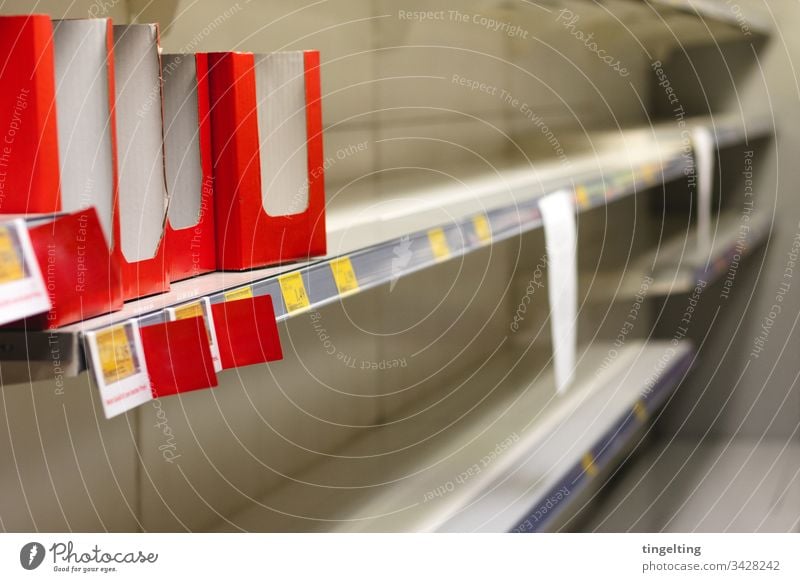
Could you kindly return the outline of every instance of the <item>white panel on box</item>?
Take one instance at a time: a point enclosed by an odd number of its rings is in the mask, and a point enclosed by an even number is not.
[[[304,53],[299,51],[255,55],[256,85],[262,190],[262,197],[265,210],[270,216],[285,216],[304,212],[308,206],[308,159],[306,143],[307,139]]]
[[[110,22],[106,19],[55,21],[54,28],[57,115],[62,206],[63,210],[70,212],[93,206],[96,210],[107,241],[111,244],[114,188],[114,170],[109,73],[108,26]]]
[[[197,72],[195,56],[191,54],[164,54],[162,58],[163,90],[164,100],[164,143],[167,186],[170,194],[170,201],[168,213],[170,224],[177,229],[187,228],[196,225],[200,219],[202,183],[202,172],[198,112]]]
[[[114,25],[116,113],[118,140],[119,197],[122,253],[128,262],[136,262],[154,257],[163,235],[167,208],[167,194],[164,169],[161,70],[158,49],[158,30],[156,25]]]

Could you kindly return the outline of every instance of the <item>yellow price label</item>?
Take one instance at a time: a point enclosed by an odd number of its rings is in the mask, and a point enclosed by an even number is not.
[[[439,261],[444,260],[450,257],[451,253],[444,230],[441,228],[435,228],[428,231],[429,242],[435,259]]]
[[[353,268],[352,263],[349,257],[341,257],[330,262],[330,267],[338,290],[340,294],[350,293],[358,290],[359,286],[358,281]]]
[[[656,182],[656,166],[652,165],[647,165],[642,168],[641,174],[642,172],[642,177],[645,182],[649,184]]]
[[[647,421],[648,415],[647,410],[643,402],[640,400],[635,403],[633,407],[633,411],[634,415],[639,421],[643,423]]]
[[[585,208],[590,205],[587,189],[583,186],[579,186],[575,188],[576,200],[579,207]]]
[[[175,318],[178,320],[188,319],[198,317],[203,317],[204,313],[200,302],[196,302],[187,305],[175,308]]]
[[[243,299],[253,298],[254,297],[251,285],[243,288],[233,290],[225,293],[224,295],[225,301],[235,301]]]
[[[492,239],[491,227],[487,217],[485,214],[480,214],[473,217],[473,224],[475,232],[479,240],[483,243],[490,243]]]
[[[581,460],[581,465],[586,474],[590,477],[594,477],[598,474],[598,470],[595,464],[594,459],[591,453],[586,453]]]
[[[181,320],[199,317],[203,318],[203,322],[206,329],[207,337],[210,343],[212,342],[211,333],[208,322],[206,319],[204,310],[201,302],[197,301],[174,309],[174,311],[176,320]]]
[[[302,273],[296,272],[281,276],[278,279],[281,290],[288,312],[292,312],[309,307],[310,303],[301,274]]]
[[[128,325],[121,325],[96,333],[96,340],[102,373],[106,385],[112,384],[136,374],[139,370],[138,362],[134,352],[132,335]]]
[[[20,280],[25,278],[25,273],[21,250],[17,236],[15,231],[5,225],[0,228],[0,283],[5,283]]]

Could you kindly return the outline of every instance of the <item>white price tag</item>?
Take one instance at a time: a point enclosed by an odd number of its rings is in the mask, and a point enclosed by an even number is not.
[[[38,262],[35,256],[28,232],[23,220],[19,219],[0,224],[0,325],[49,311],[51,304]]]
[[[575,366],[577,345],[577,237],[575,218],[575,198],[572,192],[564,190],[546,196],[540,199],[538,204],[542,217],[548,261],[548,289],[553,350],[554,372],[558,393],[563,392],[573,380]]]
[[[111,418],[132,409],[153,399],[139,327],[135,320],[130,320],[124,323],[97,331],[86,332],[85,338],[89,364],[99,389],[106,418]]]
[[[691,133],[695,168],[698,215],[697,232],[698,253],[706,259],[711,247],[711,218],[713,182],[714,178],[715,140],[709,128],[702,126],[693,128]]]
[[[167,312],[171,321],[199,317],[203,318],[208,338],[210,350],[215,371],[218,372],[222,371],[222,367],[217,339],[216,330],[209,298],[203,297],[197,301],[173,308],[168,308]]]

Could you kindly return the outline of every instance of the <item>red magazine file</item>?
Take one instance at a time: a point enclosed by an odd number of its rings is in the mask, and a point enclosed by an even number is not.
[[[73,214],[58,217],[44,224],[29,227],[29,234],[52,305],[51,312],[27,319],[25,323],[28,329],[52,329],[120,309],[123,305],[119,280],[119,267],[108,246],[95,210],[90,208]]]
[[[24,16],[0,16],[0,119],[0,185],[0,214],[52,213],[60,210],[59,167],[57,125],[55,102],[55,81],[52,25],[49,15],[36,15]]]
[[[212,312],[216,329],[221,362],[223,369],[228,369],[279,360],[283,357],[271,296],[265,295],[220,303],[212,304]]]
[[[116,121],[119,188],[118,201],[114,214],[114,252],[119,259],[124,299],[129,300],[169,291],[165,242],[166,215],[168,203],[163,154],[163,128],[160,57],[158,50],[158,26],[154,24],[114,25],[115,117]]]
[[[324,173],[319,56],[317,51],[256,55],[249,53],[213,53],[208,55],[213,155],[214,159],[218,269],[241,270],[326,254]]]
[[[170,201],[166,238],[166,249],[170,281],[177,281],[216,270],[216,248],[214,224],[214,187],[211,148],[211,130],[207,76],[207,55],[165,54],[162,58],[162,73],[164,89],[165,164]]]
[[[202,317],[191,318],[152,325],[140,328],[142,341],[153,397],[158,398],[218,386],[217,377],[214,368],[205,325]]]

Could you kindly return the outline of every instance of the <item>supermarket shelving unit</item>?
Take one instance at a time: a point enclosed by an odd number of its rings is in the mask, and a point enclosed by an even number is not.
[[[359,188],[370,193],[377,187],[388,204],[357,207],[358,193],[349,195],[340,207],[335,202],[328,210],[330,257],[239,273],[217,272],[173,284],[171,292],[130,302],[120,311],[47,332],[0,331],[4,385],[52,378],[51,352],[57,344],[63,373],[72,377],[86,370],[82,332],[100,330],[135,318],[141,326],[167,321],[166,309],[207,296],[213,303],[224,302],[226,294],[249,286],[255,296],[271,295],[278,321],[292,316],[281,294],[279,276],[295,272],[301,273],[312,309],[339,300],[340,294],[330,264],[338,258],[349,257],[358,281],[357,292],[388,284],[418,271],[536,229],[541,226],[537,198],[560,189],[574,190],[579,212],[592,210],[683,176],[691,164],[691,147],[673,124],[663,124],[648,128],[599,133],[588,138],[591,150],[572,158],[569,166],[556,161],[496,169],[492,175],[477,175],[454,184],[417,184],[402,180],[379,185],[368,182]],[[653,257],[644,258],[628,271],[636,278],[643,272],[666,272],[665,266],[680,265],[679,282],[662,278],[658,284],[661,293],[678,289],[662,289],[665,285],[685,286],[695,270],[707,267],[693,264],[684,251],[691,243],[684,235],[658,249]],[[728,117],[689,120],[687,127],[706,126],[714,137],[718,148],[771,135],[770,119],[758,117],[745,126],[740,118]],[[713,269],[724,270],[736,231],[729,218],[719,222],[720,236],[714,238]],[[445,257],[435,255],[428,236],[433,229],[442,229],[449,248]],[[767,217],[759,214],[748,243],[749,249],[766,239]],[[396,248],[403,248],[406,255],[400,263],[394,259]]]
[[[161,523],[153,494],[141,492],[164,479],[192,482],[187,474],[159,476],[168,466],[149,457],[159,444],[147,420],[137,412],[126,422],[137,443],[123,472],[130,485],[118,487],[133,507],[139,506],[135,527],[142,529],[313,530],[539,531],[547,528],[597,473],[614,464],[620,452],[647,426],[648,418],[679,383],[691,363],[692,346],[687,342],[633,340],[618,350],[596,338],[581,355],[575,385],[563,396],[556,396],[549,366],[532,361],[539,344],[506,341],[472,372],[442,379],[435,393],[414,403],[419,409],[403,417],[361,426],[322,460],[300,468],[261,495],[243,494],[250,501],[219,507],[203,498],[208,515],[174,518],[180,526]],[[496,168],[496,172],[452,181],[415,183],[399,179],[357,185],[356,191],[329,206],[329,257],[278,267],[238,273],[214,273],[176,284],[170,293],[128,303],[122,311],[50,332],[1,332],[0,343],[3,391],[38,389],[38,381],[52,379],[51,348],[57,340],[61,367],[69,377],[86,371],[81,334],[136,318],[142,326],[165,320],[165,308],[201,297],[223,302],[227,292],[250,286],[254,295],[272,295],[278,320],[288,322],[303,313],[336,303],[358,301],[357,296],[445,264],[537,233],[541,223],[536,199],[561,188],[573,189],[581,216],[681,180],[692,162],[683,135],[673,124],[590,135],[585,153],[571,156],[569,165],[536,157],[532,165]],[[681,259],[685,236],[628,266],[632,278],[664,263],[679,270],[655,285],[662,294],[685,292],[700,264]],[[754,119],[746,127],[738,117],[693,118],[691,124],[709,127],[719,149],[772,134],[770,120]],[[304,309],[289,312],[282,297],[279,276],[292,272],[300,272],[311,303]],[[723,273],[734,244],[735,225],[724,219],[714,246],[714,273]],[[330,262],[349,257],[359,286],[342,295],[337,287]],[[431,232],[438,229],[445,235],[448,251],[443,254],[431,244]],[[435,403],[441,394],[453,395],[447,407],[425,406],[426,398]],[[190,418],[192,397],[175,406]],[[475,451],[483,451],[492,459],[483,466]],[[748,245],[753,246],[766,235],[762,228]],[[385,204],[373,204],[376,188]],[[121,504],[110,495],[99,502]],[[626,296],[624,281],[617,298]]]

